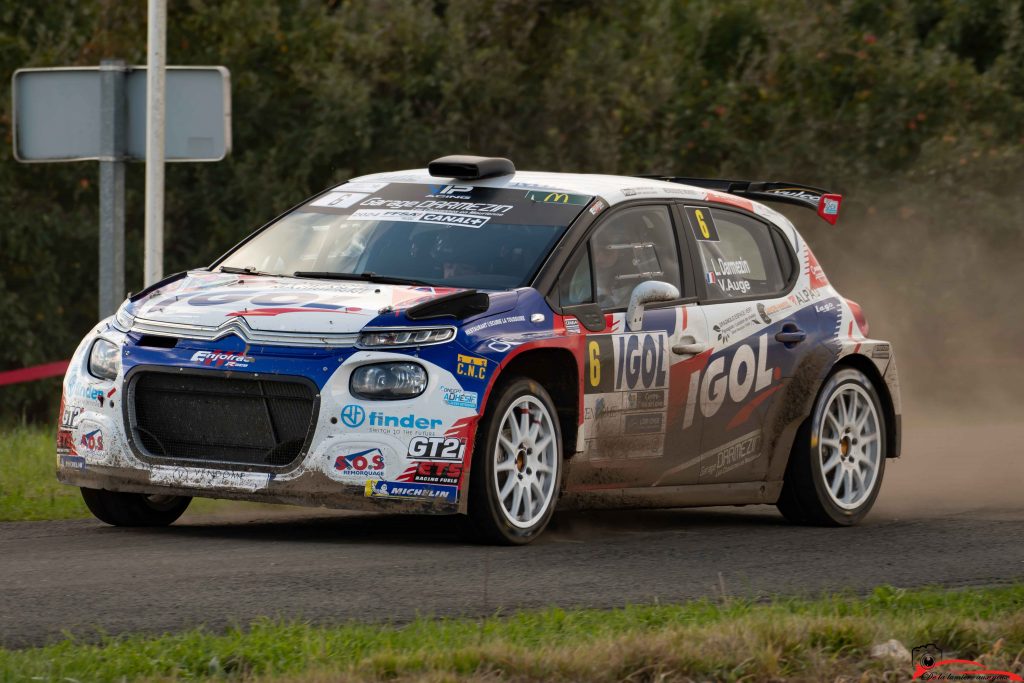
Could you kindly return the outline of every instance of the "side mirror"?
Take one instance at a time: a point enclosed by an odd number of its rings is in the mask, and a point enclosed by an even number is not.
[[[633,332],[641,331],[645,309],[645,305],[650,303],[672,301],[681,297],[678,288],[671,284],[660,281],[646,281],[637,285],[632,291],[627,311],[627,321],[628,329]]]

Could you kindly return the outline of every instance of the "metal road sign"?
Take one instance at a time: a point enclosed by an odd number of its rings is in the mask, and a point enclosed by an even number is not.
[[[146,67],[132,66],[112,69],[124,75],[119,98],[123,103],[123,125],[121,150],[119,154],[103,145],[104,108],[117,106],[104,96],[103,75],[110,67],[72,67],[16,70],[12,78],[13,104],[14,156],[19,161],[29,163],[92,160],[121,161],[144,161],[146,142]],[[225,67],[172,67],[166,70],[166,162],[220,161],[231,151],[230,75]]]
[[[71,67],[16,70],[12,78],[14,156],[19,162],[36,163],[93,160],[100,161],[99,290],[99,312],[102,319],[114,313],[125,295],[124,244],[125,161],[146,161],[147,77],[146,67],[128,67],[120,60],[106,60],[98,67]],[[166,67],[164,145],[166,161],[221,161],[231,150],[230,76],[226,67]],[[159,206],[161,230],[151,242],[147,226],[147,274],[151,258],[162,264],[162,201]],[[162,164],[156,147],[153,156],[156,163],[147,164],[147,212],[149,208],[148,173],[158,164],[162,197]]]

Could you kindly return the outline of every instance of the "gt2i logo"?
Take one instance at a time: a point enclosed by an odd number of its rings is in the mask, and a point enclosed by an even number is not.
[[[217,350],[211,351],[198,351],[192,355],[191,362],[199,362],[207,366],[222,367],[245,368],[256,361],[254,358],[243,353]]]
[[[407,454],[409,458],[423,460],[462,461],[465,448],[464,442],[460,439],[452,437],[430,437],[418,436],[410,440]]]
[[[688,396],[694,396],[699,390],[698,401],[688,401],[684,421],[684,429],[692,425],[697,402],[704,417],[709,418],[717,413],[727,398],[736,404],[744,402],[752,391],[756,393],[770,386],[781,374],[779,368],[767,367],[768,351],[768,334],[761,334],[758,339],[757,352],[748,344],[739,345],[729,360],[724,355],[712,358],[703,373],[696,371],[690,377]]]
[[[605,393],[613,391],[629,391],[659,389],[667,387],[668,380],[667,337],[664,333],[638,333],[632,334],[592,336],[587,341],[585,393]]]
[[[379,448],[372,448],[350,454],[337,456],[334,463],[334,469],[344,475],[352,475],[379,478],[383,477],[384,467],[384,457]]]
[[[80,445],[88,451],[102,452],[104,449],[103,435],[100,429],[96,429],[82,435],[80,439]]]
[[[487,367],[488,363],[487,359],[463,354],[457,354],[457,361],[456,370],[457,374],[480,380],[486,379]]]
[[[72,429],[76,426],[78,418],[84,410],[84,408],[75,406],[65,407],[62,404],[62,413],[60,423],[60,428]]]

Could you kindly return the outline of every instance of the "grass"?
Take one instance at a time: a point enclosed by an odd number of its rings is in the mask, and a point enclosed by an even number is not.
[[[60,483],[56,478],[56,427],[15,426],[0,429],[0,522],[16,521],[72,519],[89,517],[90,513],[86,507],[77,488]],[[283,507],[264,504],[207,499],[194,499],[189,509],[190,514],[218,513],[234,509],[265,510]]]
[[[88,512],[77,489],[59,483],[56,478],[55,429],[18,426],[0,431],[0,521],[69,519],[89,516]]]
[[[178,681],[228,680],[257,682],[410,680],[619,681],[733,680],[756,681],[886,681],[910,679],[910,662],[869,657],[871,645],[895,637],[909,648],[936,641],[948,655],[980,660],[991,668],[1024,672],[1024,583],[1006,587],[960,590],[879,588],[867,597],[833,596],[815,600],[784,599],[766,603],[732,600],[722,603],[699,601],[681,605],[637,606],[610,611],[553,609],[485,619],[418,620],[405,626],[367,625],[316,626],[301,622],[260,621],[246,628],[216,634],[201,629],[175,635],[110,637],[93,644],[68,640],[42,648],[0,652],[0,680],[87,681],[157,680]]]

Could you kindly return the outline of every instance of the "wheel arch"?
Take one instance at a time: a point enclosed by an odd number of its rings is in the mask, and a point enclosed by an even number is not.
[[[499,374],[494,381],[492,395],[496,395],[502,384],[515,377],[525,377],[540,383],[551,397],[557,410],[563,445],[563,459],[575,452],[580,420],[580,384],[578,362],[574,353],[566,348],[549,348],[526,349],[512,358],[501,367]]]
[[[895,411],[893,399],[887,384],[873,361],[862,354],[855,353],[840,358],[829,372],[829,376],[841,368],[851,368],[860,371],[870,379],[880,399],[886,423],[886,458],[897,458],[900,454],[900,430],[899,419]]]
[[[816,355],[817,362],[808,362],[801,370],[787,391],[788,395],[784,401],[787,407],[775,420],[772,432],[777,440],[767,475],[768,480],[781,481],[787,469],[799,436],[812,420],[814,407],[828,379],[837,371],[846,368],[856,369],[865,374],[872,383],[879,397],[886,426],[886,458],[898,458],[900,442],[900,425],[889,389],[882,376],[870,358],[858,353],[852,353],[835,360],[826,360],[823,354]]]

